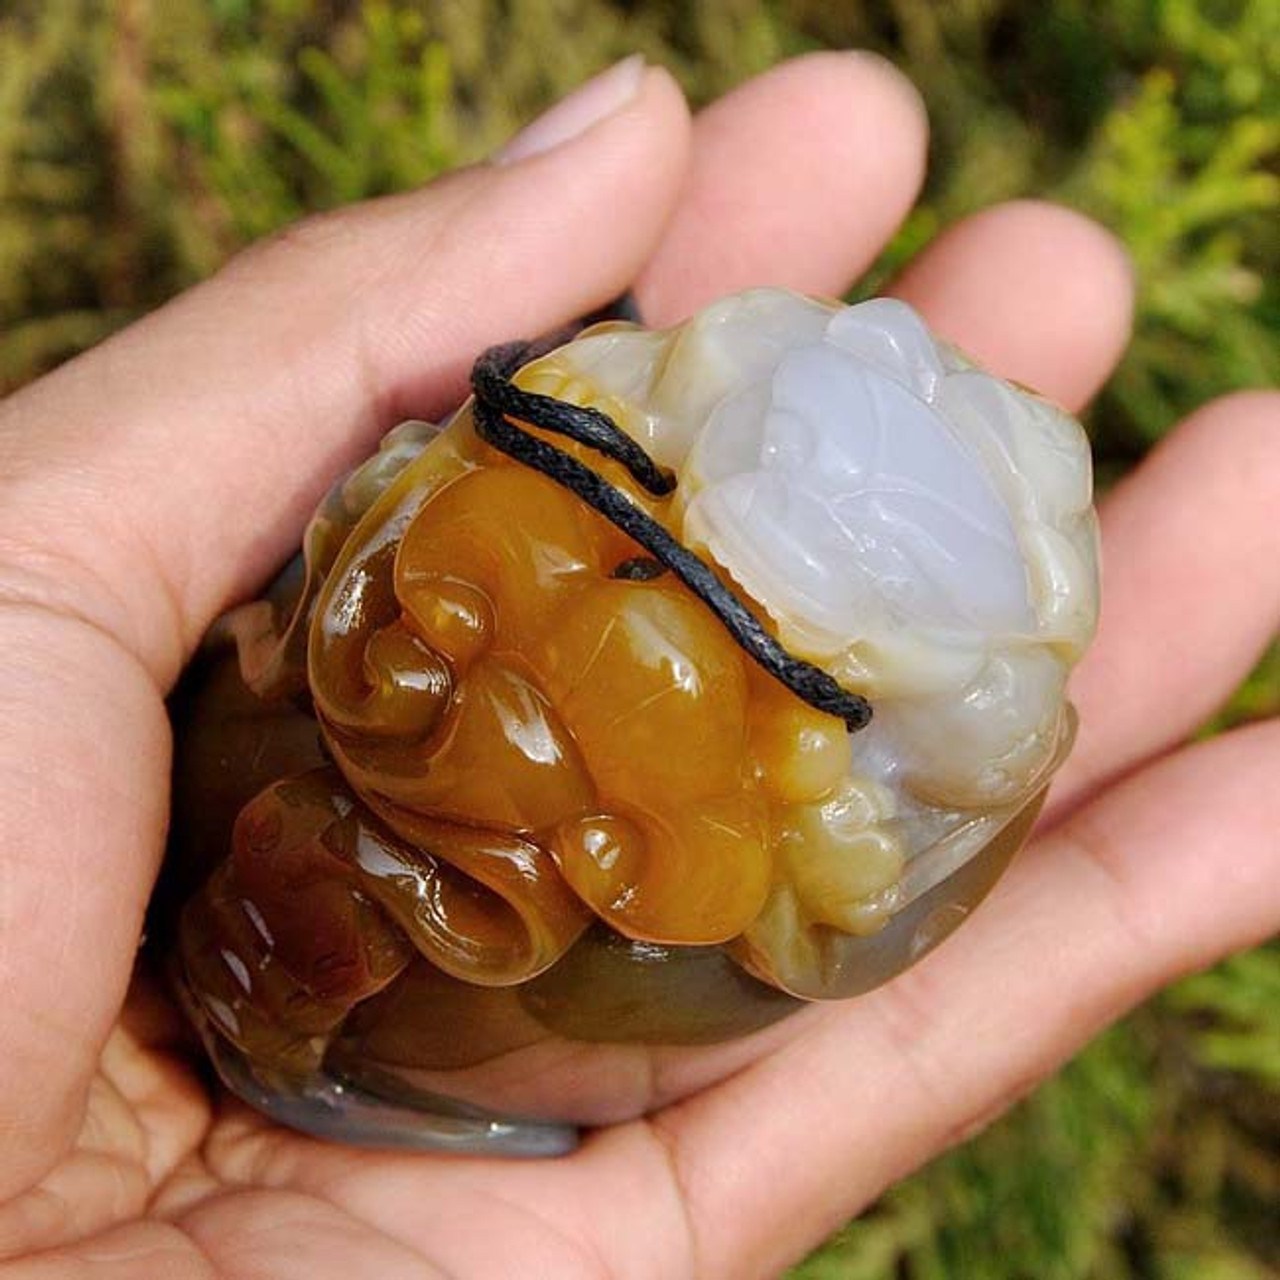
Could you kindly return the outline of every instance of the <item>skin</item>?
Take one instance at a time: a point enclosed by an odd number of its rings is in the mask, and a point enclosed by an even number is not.
[[[914,1167],[990,1122],[1110,1021],[1165,982],[1270,935],[1280,923],[1280,725],[1262,723],[1189,748],[1181,742],[1247,670],[1279,623],[1280,397],[1250,392],[1211,403],[1182,425],[1103,504],[1107,596],[1100,636],[1073,684],[1083,732],[1037,837],[975,920],[918,967],[869,997],[790,1018],[737,1075],[645,1120],[594,1133],[574,1157],[536,1165],[360,1152],[297,1138],[211,1093],[178,1019],[130,969],[166,823],[169,740],[162,698],[210,618],[254,589],[293,544],[328,479],[403,415],[436,413],[458,398],[472,353],[490,342],[539,331],[601,302],[634,280],[654,322],[673,321],[719,293],[757,282],[837,294],[873,256],[914,199],[924,165],[925,121],[914,91],[888,66],[865,56],[815,55],[777,67],[690,120],[672,82],[653,70],[628,108],[556,150],[523,161],[453,174],[422,191],[314,219],[246,253],[217,277],[0,406],[0,909],[0,1278],[230,1277],[728,1277],[771,1276]],[[1132,289],[1124,255],[1102,230],[1062,209],[1022,202],[991,209],[948,231],[899,280],[896,291],[986,364],[1077,408],[1104,380],[1127,338]]]

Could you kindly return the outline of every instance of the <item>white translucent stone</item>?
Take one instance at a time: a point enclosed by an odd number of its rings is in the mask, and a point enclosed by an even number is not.
[[[685,465],[694,495],[686,511],[686,537],[705,544],[754,597],[769,602],[770,610],[840,636],[847,643],[908,625],[1013,633],[1034,627],[1023,560],[1006,507],[978,461],[929,405],[899,382],[827,341],[787,353],[772,371],[767,405],[758,388],[728,400],[713,415]],[[757,446],[755,458],[745,457],[747,441]]]
[[[826,341],[855,356],[859,361],[896,380],[926,401],[933,400],[945,372],[941,356],[929,332],[912,308],[894,299],[875,299],[859,305],[840,309],[830,318],[824,333]]]

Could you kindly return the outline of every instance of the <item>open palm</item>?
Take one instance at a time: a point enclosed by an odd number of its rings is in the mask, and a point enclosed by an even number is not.
[[[164,844],[170,743],[163,698],[211,618],[256,587],[291,548],[320,492],[399,418],[438,414],[460,398],[470,358],[488,343],[546,330],[635,284],[647,317],[665,324],[724,291],[764,283],[841,293],[906,214],[922,174],[926,126],[915,94],[888,66],[863,55],[817,55],[777,67],[690,121],[671,79],[650,69],[616,110],[560,146],[451,175],[424,190],[319,218],[246,253],[218,277],[0,406],[0,1243],[0,1278],[229,1277],[744,1277],[774,1274],[894,1180],[997,1115],[1095,1032],[1165,980],[1274,932],[1280,917],[1280,727],[1266,723],[1187,749],[1178,744],[1245,672],[1280,621],[1280,396],[1242,395],[1211,404],[1184,425],[1104,504],[1105,606],[1100,638],[1072,685],[1083,731],[1037,838],[971,925],[912,972],[858,1002],[809,1009],[759,1036],[733,1077],[636,1122],[591,1134],[573,1157],[534,1163],[379,1153],[328,1146],[278,1129],[212,1091],[178,1019],[159,992],[131,974],[146,902]],[[894,286],[942,332],[991,367],[1077,408],[1103,381],[1127,337],[1131,285],[1123,255],[1099,228],[1058,208],[1021,202],[980,213],[942,236]]]

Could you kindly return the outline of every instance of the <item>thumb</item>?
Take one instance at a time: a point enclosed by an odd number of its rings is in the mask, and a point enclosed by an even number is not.
[[[430,413],[456,399],[476,350],[505,337],[540,332],[615,295],[636,275],[660,235],[684,179],[689,131],[685,105],[668,75],[631,62],[616,69],[498,161],[457,173],[422,190],[319,217],[248,251],[217,277],[0,405],[0,724],[0,1073],[0,1197],[33,1185],[75,1140],[99,1054],[121,1005],[162,845],[167,804],[168,738],[161,697],[210,619],[285,556],[324,485],[402,413]]]

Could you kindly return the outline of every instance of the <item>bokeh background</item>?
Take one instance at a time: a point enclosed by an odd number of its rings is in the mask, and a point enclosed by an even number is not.
[[[1093,214],[1121,236],[1136,263],[1139,291],[1135,339],[1123,366],[1087,416],[1104,485],[1133,465],[1192,406],[1227,389],[1280,382],[1280,4],[1275,0],[522,0],[0,0],[0,392],[14,388],[212,271],[241,245],[309,211],[407,186],[487,153],[519,124],[592,72],[637,49],[669,66],[699,103],[791,54],[818,47],[867,46],[890,55],[924,91],[933,121],[932,174],[922,202],[859,290],[869,292],[945,224],[988,203],[1025,193],[1053,197]],[[1280,1275],[1280,947],[1273,943],[1182,983],[1106,1034],[1006,1120],[903,1184],[794,1271],[795,1280],[1129,1280],[1273,1280]],[[1209,731],[1280,710],[1280,649],[1273,650]]]

